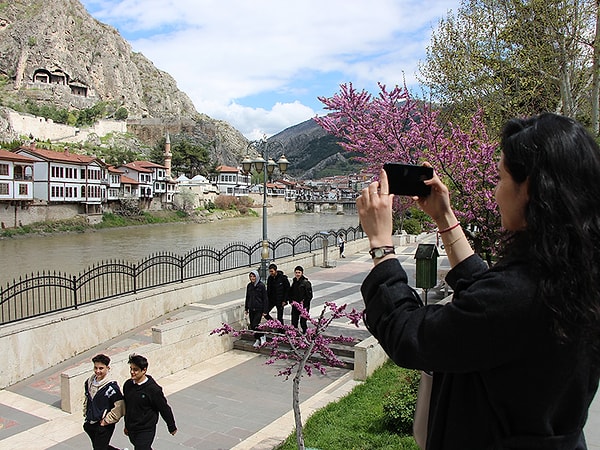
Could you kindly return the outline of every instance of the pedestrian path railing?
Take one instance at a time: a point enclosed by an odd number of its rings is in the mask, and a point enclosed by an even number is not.
[[[232,243],[219,250],[206,246],[195,248],[182,256],[169,252],[163,252],[150,255],[136,263],[120,260],[113,260],[96,263],[77,275],[58,272],[44,272],[24,276],[0,288],[0,325],[68,309],[76,309],[81,306],[102,300],[174,283],[181,283],[187,280],[215,274],[220,274],[229,270],[258,266],[261,260],[262,240],[250,245],[245,243]],[[295,238],[283,237],[273,242],[269,241],[270,254],[273,261],[284,258],[312,252],[322,249],[325,243],[335,247],[338,234],[342,234],[348,242],[363,238],[364,234],[359,226],[350,228],[317,233],[312,235],[302,234]]]

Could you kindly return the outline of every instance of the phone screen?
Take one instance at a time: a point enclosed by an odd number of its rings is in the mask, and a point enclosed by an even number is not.
[[[425,197],[430,194],[431,188],[423,183],[423,180],[429,179],[433,177],[433,168],[425,166],[411,165],[399,163],[387,163],[383,165],[388,177],[390,193],[400,195]]]

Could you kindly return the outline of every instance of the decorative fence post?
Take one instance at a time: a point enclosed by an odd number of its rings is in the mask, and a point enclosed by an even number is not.
[[[76,282],[77,279],[75,275],[73,275],[72,278],[72,289],[73,293],[74,309],[78,309],[78,301],[77,280]]]

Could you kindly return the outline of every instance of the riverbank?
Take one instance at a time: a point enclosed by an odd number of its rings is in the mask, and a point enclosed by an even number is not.
[[[222,220],[257,215],[251,210],[245,213],[232,209],[228,210],[202,210],[190,214],[180,211],[161,211],[145,212],[139,216],[122,216],[111,213],[105,213],[101,222],[95,224],[89,223],[83,215],[63,220],[38,222],[14,228],[7,228],[0,230],[0,239],[26,237],[34,235],[39,236],[69,233],[81,233],[103,229],[160,224],[181,222],[186,223],[208,223]]]

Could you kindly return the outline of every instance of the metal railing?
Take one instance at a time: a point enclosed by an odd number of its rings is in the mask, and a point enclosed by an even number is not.
[[[219,250],[206,246],[193,249],[183,256],[168,252],[152,254],[137,263],[115,260],[97,263],[76,275],[57,272],[45,272],[27,275],[7,284],[5,288],[0,287],[0,325],[6,324],[67,309],[76,309],[80,306],[98,301],[174,283],[181,283],[188,280],[240,268],[258,266],[261,260],[262,240],[250,245],[243,243],[232,243]],[[334,231],[322,232],[311,235],[301,234],[295,238],[283,237],[273,242],[269,241],[271,260],[274,260],[322,249],[326,238],[328,245],[337,246],[337,236],[341,233],[349,243],[365,236],[360,226]]]

